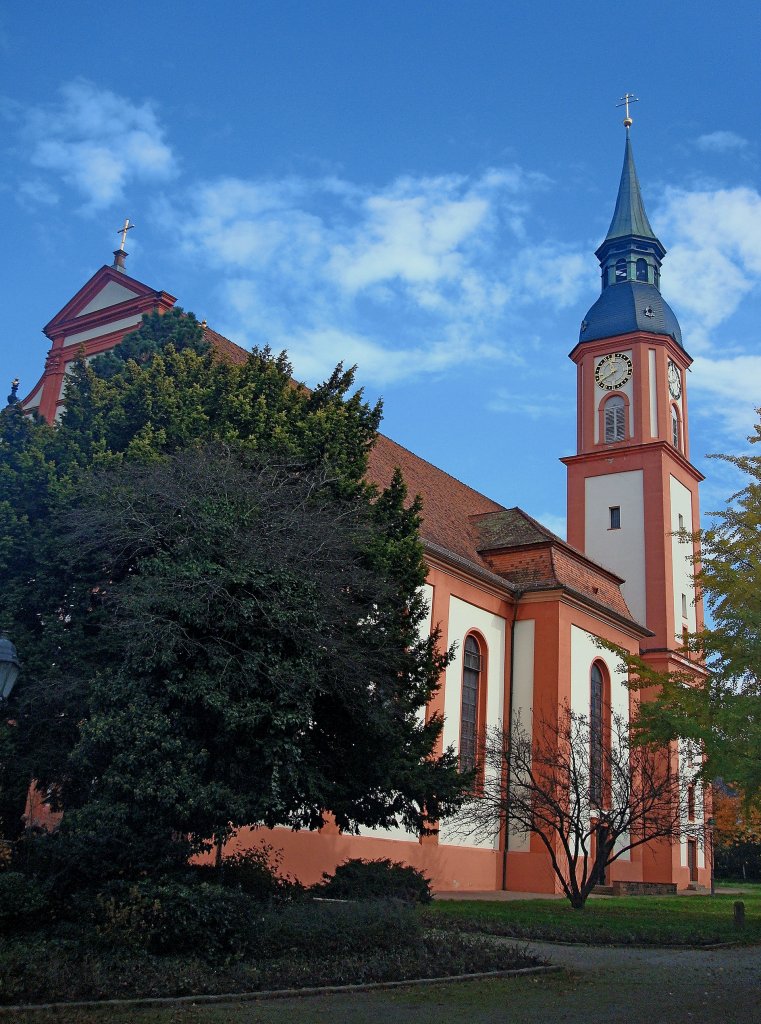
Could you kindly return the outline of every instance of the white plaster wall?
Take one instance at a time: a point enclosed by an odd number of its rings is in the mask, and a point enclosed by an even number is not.
[[[702,840],[705,834],[704,793],[700,780],[695,781],[695,818],[689,823],[686,816],[686,808],[682,818],[683,831],[680,842],[680,863],[682,867],[688,867],[687,844],[689,839],[698,839],[697,854],[697,868],[706,868],[706,857],[705,844]],[[679,745],[679,775],[681,784],[685,787],[694,776],[699,765],[701,754],[698,746],[690,741],[682,741]]]
[[[514,646],[513,661],[512,708],[513,722],[519,719],[524,729],[531,729],[534,689],[535,620],[524,620],[515,623],[513,642]],[[530,834],[511,827],[509,830],[508,849],[514,852],[528,852],[530,848]]]
[[[92,312],[105,308],[136,297],[137,293],[114,281],[109,281],[96,295],[91,301],[77,316],[80,317]]]
[[[626,686],[627,673],[617,655],[603,647],[599,646],[595,636],[582,628],[571,625],[571,708],[574,712],[588,717],[590,709],[590,674],[593,661],[600,661],[607,667],[611,682],[611,711],[629,720],[629,691]]]
[[[594,423],[594,437],[595,443],[599,443],[600,439],[599,418],[599,410],[601,405],[607,398],[611,392],[601,389],[595,381],[595,391],[596,399]],[[629,401],[628,411],[629,415],[629,422],[628,427],[629,435],[633,435],[634,429],[633,374],[624,386],[616,390],[626,395]],[[632,350],[616,350],[627,356],[632,359]],[[605,357],[605,355],[595,359],[594,368],[596,373],[597,366]]]
[[[585,485],[585,552],[587,556],[611,569],[626,580],[622,590],[628,605],[635,619],[642,623],[646,622],[646,597],[643,475],[641,470],[587,478]],[[621,529],[610,530],[609,508],[619,506],[621,510]]]
[[[31,410],[36,409],[39,405],[41,400],[43,388],[39,386],[24,404],[24,410]]]
[[[649,387],[649,404],[650,436],[655,439],[658,435],[657,383],[656,368],[656,349],[649,349],[648,353]]]
[[[692,577],[693,567],[691,562],[692,544],[688,541],[680,541],[679,536],[671,535],[672,572],[674,597],[674,619],[676,634],[675,638],[681,642],[681,632],[684,625],[692,633],[696,628],[695,590]],[[691,532],[693,528],[692,499],[690,490],[672,475],[670,481],[671,531],[678,531],[680,513],[683,519],[685,529]],[[686,594],[687,602],[687,616],[683,618],[681,595]]]
[[[118,320],[107,324],[71,335],[67,336],[64,340],[63,344],[65,347],[84,342],[88,340],[106,335],[118,330],[136,326],[142,321],[142,314],[136,314],[136,315]]]
[[[590,713],[591,669],[593,662],[598,661],[603,662],[607,668],[611,683],[610,703],[612,715],[620,715],[625,721],[629,721],[629,691],[626,685],[628,675],[618,656],[598,644],[596,636],[572,624],[571,629],[571,707],[573,712],[588,718]],[[617,847],[625,846],[628,841],[628,835],[624,834],[617,840]],[[630,860],[630,851],[620,855],[620,860]],[[611,732],[608,742],[613,743],[614,732],[611,720]]]
[[[458,644],[455,658],[446,670],[444,701],[445,720],[443,734],[444,747],[451,746],[457,751],[459,747],[462,661],[464,638],[473,628],[482,634],[488,649],[485,726],[487,730],[502,723],[504,712],[505,651],[506,623],[505,619],[453,596],[450,601],[448,640]],[[457,818],[442,823],[439,842],[443,845],[498,848],[498,837],[486,837],[480,840],[473,837],[464,837],[457,834]]]

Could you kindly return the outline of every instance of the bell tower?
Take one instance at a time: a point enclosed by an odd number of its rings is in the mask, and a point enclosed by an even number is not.
[[[660,293],[662,259],[667,252],[653,231],[646,214],[633,157],[627,101],[624,160],[613,217],[605,239],[595,252],[601,268],[601,294],[582,320],[578,342],[569,356],[577,366],[577,454],[562,460],[568,469],[568,542],[625,579],[624,594],[632,614],[656,634],[643,644],[643,656],[657,669],[673,669],[684,663],[677,653],[685,629],[691,632],[702,625],[702,610],[692,583],[692,543],[673,535],[681,529],[693,532],[699,525],[698,483],[704,478],[689,462],[687,372],[692,360],[684,348],[678,321]]]

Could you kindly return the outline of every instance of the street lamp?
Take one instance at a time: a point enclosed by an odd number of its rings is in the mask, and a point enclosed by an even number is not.
[[[16,682],[21,667],[15,647],[6,633],[2,632],[0,636],[0,701],[7,700]]]

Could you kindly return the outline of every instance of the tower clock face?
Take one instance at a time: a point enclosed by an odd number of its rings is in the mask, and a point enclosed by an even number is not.
[[[669,360],[667,373],[669,393],[673,399],[679,399],[682,391],[681,376],[678,366],[673,361]]]
[[[612,390],[622,387],[631,377],[633,368],[631,358],[623,353],[613,353],[602,358],[595,369],[595,379],[598,386],[605,390]]]

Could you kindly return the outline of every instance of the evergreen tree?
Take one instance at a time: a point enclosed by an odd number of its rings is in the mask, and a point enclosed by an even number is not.
[[[66,412],[57,428],[30,422],[9,409],[0,416],[0,443],[14,499],[3,513],[0,555],[18,580],[3,596],[1,614],[24,656],[25,672],[14,696],[21,775],[38,779],[65,812],[60,838],[76,842],[81,871],[128,870],[184,859],[189,849],[245,823],[317,828],[329,811],[343,829],[400,822],[417,831],[459,804],[462,782],[451,754],[434,757],[442,722],[421,717],[447,659],[436,652],[436,638],[419,639],[425,569],[418,535],[420,504],[409,501],[400,475],[380,495],[363,479],[381,415],[353,390],[353,373],[340,367],[314,392],[294,382],[286,357],[255,350],[244,365],[230,365],[199,345],[193,321],[185,345],[181,319],[157,337],[157,318],[148,316],[127,349],[143,359],[126,358],[116,370],[78,363],[66,390]]]

